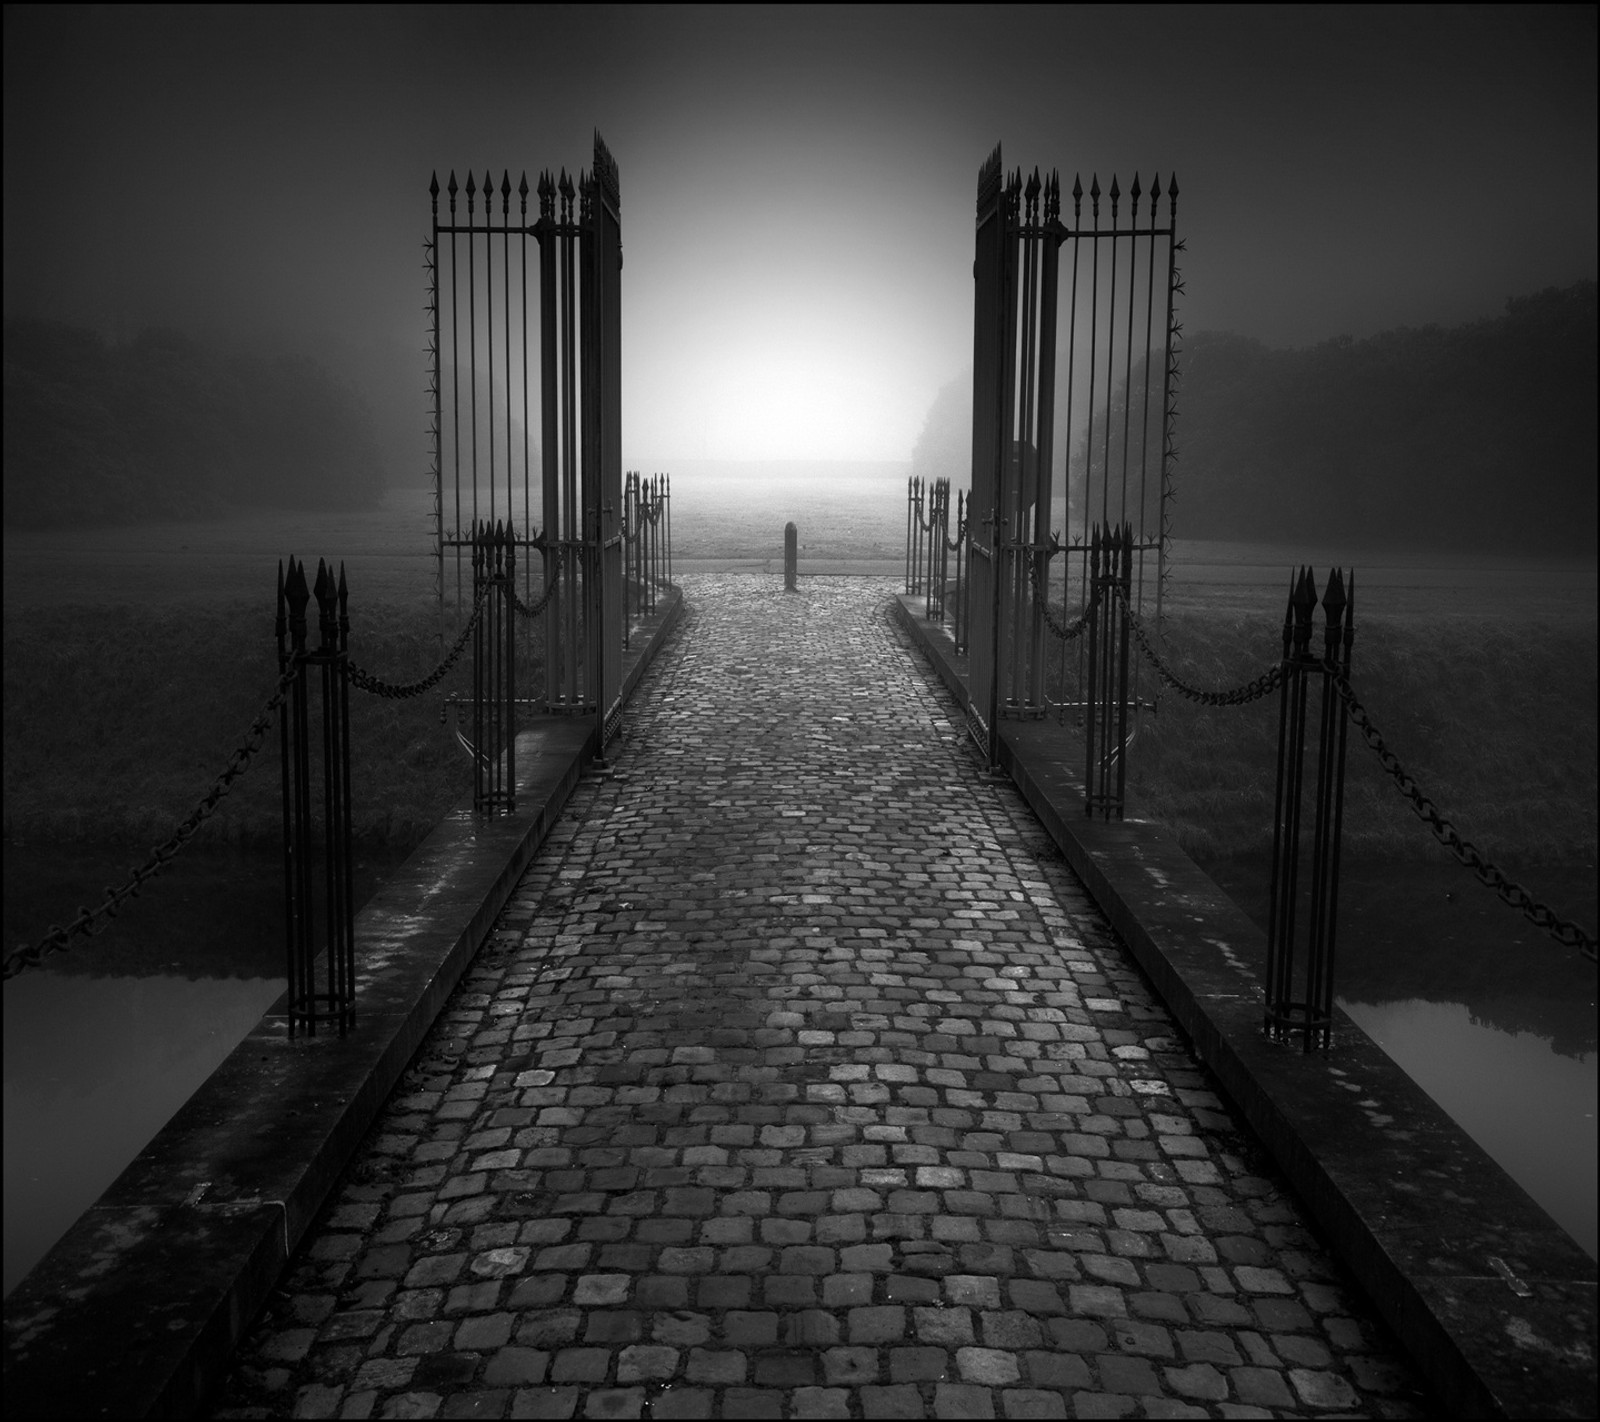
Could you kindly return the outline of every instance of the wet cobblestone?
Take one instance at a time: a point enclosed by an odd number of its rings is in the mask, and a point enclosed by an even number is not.
[[[618,778],[580,787],[237,1358],[218,1417],[1015,1417],[1421,1415],[1428,1411],[1413,1374],[1243,1133],[1081,886],[1011,787],[983,777],[947,698],[891,622],[889,579],[814,578],[788,597],[768,579],[707,574],[683,579],[689,609],[631,707]]]

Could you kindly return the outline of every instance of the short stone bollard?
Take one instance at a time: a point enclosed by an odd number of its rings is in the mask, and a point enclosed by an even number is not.
[[[797,591],[797,528],[795,523],[791,521],[785,526],[785,553],[784,557],[785,579],[785,589],[788,593]]]

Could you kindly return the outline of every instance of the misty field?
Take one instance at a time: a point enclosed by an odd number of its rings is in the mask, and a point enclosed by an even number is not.
[[[179,524],[5,537],[4,826],[8,841],[149,845],[165,837],[221,771],[274,684],[273,593],[279,556],[344,558],[351,584],[352,658],[397,682],[425,675],[440,654],[428,494],[407,489],[376,514]],[[1177,671],[1204,687],[1239,685],[1275,660],[1288,570],[1299,557],[1324,570],[1330,555],[1359,566],[1354,685],[1403,762],[1464,833],[1507,863],[1593,864],[1596,850],[1596,632],[1594,562],[1543,564],[1502,559],[1362,557],[1327,551],[1177,543],[1166,624],[1166,653]],[[881,572],[886,596],[897,587],[906,530],[904,468],[863,464],[838,471],[771,465],[746,474],[695,468],[673,474],[673,553],[680,570],[781,571],[783,523],[800,525],[801,572]],[[1256,851],[1270,822],[1276,703],[1210,710],[1165,693],[1130,754],[1130,812],[1167,823],[1200,859]],[[354,698],[357,829],[368,842],[408,847],[467,793],[469,763],[441,718],[444,695],[466,689],[464,663],[432,693],[408,702]],[[1358,741],[1351,740],[1347,832],[1352,857],[1424,859],[1442,854]],[[271,843],[279,833],[275,737],[195,843]]]

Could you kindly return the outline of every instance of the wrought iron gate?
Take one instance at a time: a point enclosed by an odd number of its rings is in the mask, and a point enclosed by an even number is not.
[[[513,191],[507,171],[496,190],[491,173],[460,186],[453,171],[445,188],[449,208],[441,222],[438,178],[431,180],[432,233],[427,250],[431,427],[436,579],[441,638],[452,611],[457,623],[469,613],[470,552],[480,523],[503,524],[521,557],[523,621],[542,627],[543,696],[530,702],[552,712],[596,715],[600,752],[620,725],[624,622],[620,335],[620,188],[617,164],[596,132],[592,168],[574,183],[564,168],[556,180],[547,169],[537,183],[538,218],[529,223],[527,175]],[[538,290],[536,331],[529,315],[528,239],[535,242]],[[530,425],[534,383],[538,388],[539,442],[535,448]],[[453,554],[454,599],[447,598]],[[536,462],[542,473],[536,490],[531,473]]]
[[[1069,667],[1067,647],[1093,600],[1090,522],[1129,529],[1129,601],[1142,615],[1149,587],[1158,622],[1167,561],[1177,372],[1174,300],[1182,288],[1176,263],[1176,180],[1163,190],[1159,174],[1147,194],[1136,174],[1126,199],[1113,176],[1105,226],[1097,176],[1086,190],[1091,209],[1085,226],[1082,180],[1073,181],[1071,225],[1062,221],[1059,177],[1004,175],[999,145],[979,171],[976,225],[972,485],[968,513],[971,730],[993,765],[997,757],[996,725],[1006,715],[1035,716],[1070,705],[1083,712],[1089,700],[1083,642]],[[1055,531],[1058,372],[1065,395],[1060,532]],[[1139,671],[1100,667],[1095,691],[1127,683],[1132,707],[1139,705]],[[1047,695],[1048,631],[1060,645],[1059,697]],[[1064,561],[1057,595],[1061,618],[1052,615],[1051,566],[1058,555]],[[1059,308],[1066,304],[1065,372],[1058,367]],[[1067,246],[1072,260],[1062,293],[1062,256]]]

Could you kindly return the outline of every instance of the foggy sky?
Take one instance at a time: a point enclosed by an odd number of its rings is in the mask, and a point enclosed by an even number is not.
[[[1178,171],[1187,292],[1179,311],[1187,329],[1231,329],[1279,346],[1498,314],[1507,297],[1596,275],[1596,29],[1594,7],[1426,7],[482,8],[174,9],[121,7],[9,7],[5,13],[5,311],[88,323],[110,334],[150,324],[314,344],[393,384],[414,368],[418,436],[423,423],[423,268],[430,175],[587,168],[596,127],[620,164],[624,250],[624,465],[694,458],[906,459],[935,391],[971,361],[973,204],[977,167],[999,140],[1008,165],[1131,177]]]

